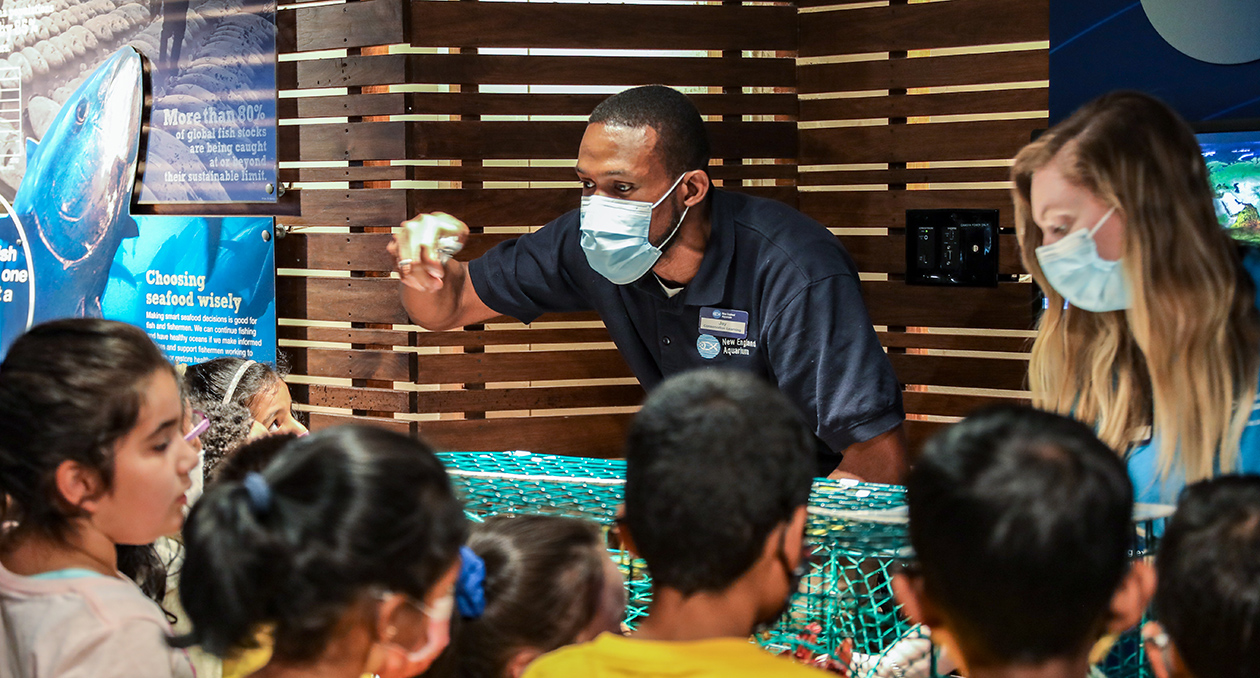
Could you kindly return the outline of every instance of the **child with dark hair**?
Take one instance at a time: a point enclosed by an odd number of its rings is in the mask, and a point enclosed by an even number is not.
[[[424,443],[382,429],[346,425],[288,443],[262,472],[248,472],[242,481],[215,482],[193,508],[183,531],[186,553],[180,597],[193,629],[179,644],[196,644],[221,657],[249,647],[260,630],[268,632],[274,645],[269,662],[254,675],[355,677],[372,672],[383,678],[405,678],[424,672],[447,644],[466,521],[442,465]]]
[[[460,604],[462,617],[449,652],[452,656],[444,671],[431,670],[427,677],[454,676],[458,678],[520,678],[528,665],[541,655],[569,644],[591,640],[602,632],[619,632],[626,604],[623,576],[607,553],[606,541],[596,524],[556,515],[495,516],[474,528],[467,547],[484,563],[484,582],[473,582],[475,592]]]
[[[1156,562],[1158,577],[1154,603],[1159,623],[1151,623],[1143,630],[1151,665],[1157,678],[1254,678],[1260,675],[1260,475],[1224,476],[1186,487],[1160,544]]]
[[[40,324],[14,342],[0,367],[0,494],[7,497],[0,520],[6,526],[0,536],[0,674],[17,678],[48,678],[73,675],[171,677],[193,675],[187,656],[166,644],[170,628],[160,607],[119,571],[127,559],[126,550],[179,530],[197,454],[184,438],[185,419],[175,371],[144,332],[130,325],[98,319],[72,319]]]
[[[1154,584],[1150,568],[1141,563],[1129,566],[1128,553],[1134,534],[1131,522],[1133,490],[1122,460],[1085,425],[1058,415],[1026,408],[1000,407],[979,412],[929,440],[908,479],[909,535],[918,561],[894,578],[893,586],[910,620],[926,625],[972,678],[1027,676],[1043,678],[1082,678],[1090,673],[1090,651],[1103,635],[1127,630],[1141,618]]]
[[[651,393],[630,427],[626,451],[625,513],[621,534],[627,545],[645,559],[653,581],[653,597],[648,616],[630,638],[604,633],[593,641],[560,649],[537,660],[526,672],[526,678],[676,675],[738,677],[809,676],[826,674],[765,652],[749,641],[754,630],[778,619],[797,587],[804,566],[806,506],[815,470],[814,438],[785,396],[750,373],[711,369],[671,377]]]

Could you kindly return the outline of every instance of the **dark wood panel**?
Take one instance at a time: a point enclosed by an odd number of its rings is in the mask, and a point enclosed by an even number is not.
[[[385,278],[329,278],[277,276],[277,317],[333,321],[344,321],[380,324],[403,324],[411,322],[399,299],[398,281]]]
[[[388,166],[370,165],[371,166],[286,168],[279,170],[280,181],[325,182],[399,181],[409,179],[409,167],[402,165],[392,165]]]
[[[413,435],[414,431],[410,422],[390,418],[341,415],[328,414],[317,412],[309,412],[309,418],[310,424],[309,428],[314,431],[341,425],[364,425],[387,429],[405,435]]]
[[[299,348],[294,347],[287,349],[294,357],[294,362],[305,366],[304,373],[311,376],[333,377],[395,381],[408,381],[410,377],[408,363],[411,354],[402,352],[373,350],[346,350]]]
[[[904,191],[860,191],[804,192],[800,193],[800,209],[828,227],[848,228],[867,227],[904,229],[906,209],[967,208],[999,210],[999,223],[1002,228],[1013,228],[1013,209],[1009,192],[1005,190],[908,190]]]
[[[430,47],[493,47],[607,49],[742,50],[796,50],[797,16],[795,6],[689,5],[670,4],[650,5],[546,3],[455,3],[415,0],[411,3],[412,27],[410,38],[412,45]]]
[[[418,383],[473,383],[545,380],[632,377],[632,373],[616,349],[596,349],[592,350],[421,355],[417,356]]]
[[[307,386],[308,392],[308,404],[320,406],[384,412],[409,412],[408,392],[381,388],[356,388],[311,384]]]
[[[629,57],[521,56],[460,54],[385,55],[357,56],[284,62],[279,65],[278,78],[282,89],[363,86],[401,84],[499,84],[610,85],[634,86],[646,83],[657,83],[675,86],[772,87],[795,88],[795,61],[789,58],[726,59],[701,57]]]
[[[280,170],[280,181],[324,182],[393,181],[409,180],[418,181],[524,182],[577,182],[573,168],[569,166],[487,166],[482,164],[448,165],[398,165],[389,166],[319,167],[287,168]],[[795,183],[798,173],[794,164],[753,165],[731,164],[710,166],[707,171],[711,179],[736,182],[748,179],[773,179]]]
[[[803,99],[800,103],[800,120],[818,120],[861,119],[892,117],[956,115],[1048,110],[1048,88],[1020,88],[1007,90],[953,93],[919,94],[823,99]]]
[[[853,257],[860,271],[869,272],[905,273],[905,236],[898,234],[885,236],[840,236],[841,242]],[[999,235],[999,272],[1003,274],[1017,274],[1025,272],[1019,257],[1019,249],[1016,235]]]
[[[799,50],[801,56],[813,56],[967,46],[1046,40],[1049,36],[1049,0],[951,0],[947,2],[918,3],[808,14],[802,17]]]
[[[803,93],[878,90],[887,89],[987,84],[1045,80],[1049,78],[1048,50],[1029,50],[1024,51],[911,58],[899,58],[802,66],[798,71],[798,91]]]
[[[967,416],[977,409],[997,405],[1029,405],[1028,399],[962,395],[907,391],[902,394],[907,413],[946,416]]]
[[[987,351],[1025,353],[1030,350],[1032,340],[1028,338],[1001,336],[971,335],[912,332],[879,332],[878,336],[882,345],[889,348],[910,348],[956,350]]]
[[[612,339],[605,328],[528,329],[516,330],[426,332],[416,334],[416,346],[489,346],[493,345],[548,344],[611,342]]]
[[[802,186],[829,185],[897,184],[941,183],[952,182],[1008,181],[1010,177],[1010,167],[994,167],[930,168],[916,168],[877,170],[842,170],[819,172],[800,172],[798,182]]]
[[[575,157],[587,124],[580,121],[564,122],[467,121],[463,122],[409,122],[408,132],[407,157],[411,159],[478,159],[565,158]],[[714,158],[795,158],[797,151],[797,132],[795,122],[711,122],[706,124]],[[303,159],[326,159],[307,155],[304,147]],[[363,123],[374,126],[382,123]]]
[[[801,129],[799,164],[902,162],[996,159],[1011,158],[1030,141],[1033,131],[1045,127],[1045,118],[1017,120],[843,127],[822,129]]]
[[[588,115],[608,96],[603,94],[509,94],[466,92],[406,93],[406,112],[412,114],[499,115]],[[798,109],[797,97],[790,93],[768,93],[742,94],[687,94],[702,115],[777,115],[795,117]]]
[[[351,226],[396,226],[408,218],[407,191],[402,189],[328,190],[305,189],[298,192],[301,206],[301,216],[280,218],[277,222],[290,225]]]
[[[408,148],[407,140],[408,126],[403,122],[371,122],[357,123],[308,124],[299,126],[299,161],[328,161],[387,160],[405,158]]]
[[[1017,390],[1025,388],[1027,383],[1027,360],[962,357],[890,353],[889,358],[900,381],[904,384],[918,384],[973,388],[991,388]]]
[[[1033,320],[1032,285],[1024,283],[1003,283],[995,288],[968,288],[911,286],[899,281],[869,281],[862,283],[863,295],[872,321],[875,325],[1007,329],[1032,329]]]
[[[279,339],[283,339],[334,342],[380,346],[409,346],[412,333],[396,330],[350,328],[314,327],[281,325],[277,327]]]
[[[601,458],[621,458],[624,454],[624,437],[633,416],[628,414],[607,414],[550,417],[505,418],[420,422],[419,435],[438,449],[450,451],[495,451],[524,449],[538,453]]]
[[[452,412],[482,412],[555,409],[587,407],[626,407],[639,405],[644,397],[643,388],[637,385],[551,387],[465,390],[424,391],[417,393],[417,411],[421,413]]]
[[[904,424],[904,429],[906,433],[908,446],[912,461],[921,451],[924,444],[934,435],[950,425],[938,422],[907,420]]]
[[[294,47],[297,51],[350,48],[378,45],[398,44],[404,42],[403,0],[368,0],[323,7],[301,8],[293,10],[296,27],[296,39]]]
[[[305,96],[281,99],[279,116],[283,119],[288,118],[311,118],[353,116],[378,116],[401,115],[409,112],[407,95],[403,93],[372,93],[326,96]]]

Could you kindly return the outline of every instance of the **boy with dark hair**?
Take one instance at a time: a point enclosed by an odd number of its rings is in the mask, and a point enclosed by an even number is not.
[[[978,413],[929,440],[907,482],[911,542],[918,562],[894,579],[894,589],[909,618],[931,628],[934,636],[973,678],[1005,677],[1082,678],[1089,673],[1090,650],[1103,635],[1128,629],[1140,619],[1154,585],[1149,566],[1129,566],[1128,553],[1134,535],[1131,523],[1133,490],[1123,463],[1087,426],[1062,416],[1028,408],[1000,407]]]
[[[1144,632],[1151,665],[1157,678],[1254,678],[1260,675],[1260,475],[1225,476],[1191,485],[1183,491],[1178,507],[1165,532],[1156,560],[1158,580],[1155,596],[1155,607],[1159,623],[1150,623]]]
[[[823,675],[818,671],[766,653],[748,640],[757,627],[777,620],[795,589],[804,560],[804,524],[814,465],[812,436],[788,401],[770,386],[744,371],[701,370],[672,377],[652,393],[633,422],[628,437],[623,538],[646,562],[653,579],[653,600],[647,617],[632,637],[603,634],[591,642],[563,648],[536,661],[525,674],[527,678],[571,676],[633,678],[659,675],[724,678]]]

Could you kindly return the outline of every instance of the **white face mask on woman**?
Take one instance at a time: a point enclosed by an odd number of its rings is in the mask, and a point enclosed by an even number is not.
[[[649,240],[652,212],[682,183],[683,173],[659,200],[653,203],[597,195],[585,196],[581,199],[580,222],[581,238],[580,242],[590,267],[615,284],[622,285],[631,283],[643,277],[658,261],[665,247],[677,233],[686,214],[688,207],[660,246],[653,246]]]
[[[1094,235],[1116,210],[1113,206],[1092,228],[1079,230],[1064,237],[1057,242],[1036,248],[1035,255],[1050,285],[1072,305],[1087,311],[1096,312],[1120,311],[1128,309],[1131,303],[1127,279],[1120,261],[1106,261],[1099,256]]]

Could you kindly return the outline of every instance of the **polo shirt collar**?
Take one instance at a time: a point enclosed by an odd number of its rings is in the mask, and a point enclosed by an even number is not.
[[[724,298],[725,288],[733,258],[735,247],[733,206],[730,195],[722,190],[711,187],[711,228],[709,238],[699,271],[693,280],[687,285],[682,293],[684,304],[688,306],[704,306],[720,304]]]

